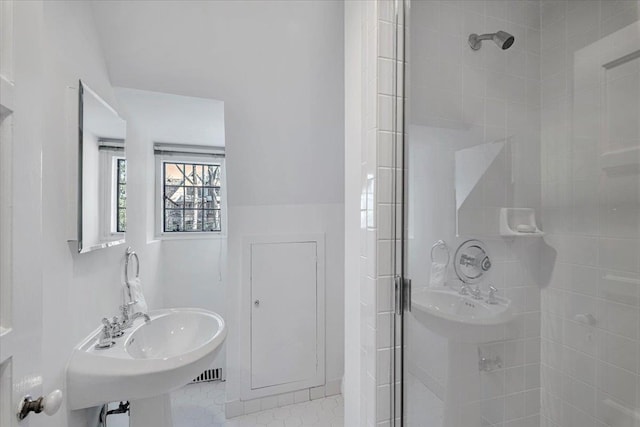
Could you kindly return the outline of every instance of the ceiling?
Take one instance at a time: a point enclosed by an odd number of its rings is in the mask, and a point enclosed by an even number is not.
[[[117,98],[127,117],[133,118],[137,124],[143,127],[151,141],[218,146],[225,146],[224,115],[224,102],[205,98],[191,97],[141,90],[117,87],[113,89]]]
[[[310,49],[319,40],[314,40],[321,31],[313,31],[313,27],[321,29],[334,19],[336,7],[327,7],[328,3],[340,6],[340,2],[274,1],[152,1],[92,1],[92,8],[108,70],[113,85],[225,100],[243,98],[256,91],[263,92],[280,84],[292,85],[314,72],[314,59],[319,60],[318,52]]]

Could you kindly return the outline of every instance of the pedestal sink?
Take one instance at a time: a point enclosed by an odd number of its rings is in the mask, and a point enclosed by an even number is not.
[[[469,295],[460,295],[458,291],[447,288],[437,289],[429,288],[412,293],[412,314],[428,328],[434,332],[448,339],[460,342],[477,343],[489,342],[504,339],[506,324],[513,319],[510,301],[504,298],[495,297],[496,304],[489,304],[484,297],[480,299],[475,299]]]
[[[168,403],[168,393],[186,384],[210,367],[226,336],[225,322],[218,314],[205,310],[193,308],[177,308],[152,311],[148,314],[152,320],[146,323],[141,319],[136,320],[132,328],[128,329],[122,337],[115,339],[116,343],[113,347],[105,349],[95,349],[101,328],[97,329],[75,348],[67,368],[68,403],[71,410],[95,406],[114,401],[127,400],[131,401],[131,426],[135,427],[139,425],[170,426],[171,421]]]
[[[506,298],[495,297],[495,304],[489,304],[485,295],[482,299],[475,299],[469,295],[460,295],[458,291],[447,288],[437,289],[428,288],[412,293],[412,313],[416,320],[435,333],[448,339],[448,361],[449,365],[444,403],[443,427],[479,427],[481,423],[481,413],[480,402],[481,397],[478,344],[507,339],[506,326],[514,317],[511,308],[511,302]]]

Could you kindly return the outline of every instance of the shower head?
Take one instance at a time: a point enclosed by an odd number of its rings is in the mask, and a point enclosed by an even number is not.
[[[499,31],[494,33],[479,35],[474,33],[470,35],[468,40],[469,44],[474,51],[480,49],[483,40],[492,40],[499,47],[503,50],[510,48],[513,44],[515,40],[514,36],[504,31]]]

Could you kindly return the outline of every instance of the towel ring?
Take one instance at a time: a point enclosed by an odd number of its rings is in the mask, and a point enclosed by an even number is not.
[[[438,249],[445,251],[446,255],[446,261],[445,268],[449,266],[450,260],[450,251],[445,241],[443,240],[439,240],[434,243],[434,244],[431,249],[430,257],[432,262],[435,262],[435,250]]]
[[[129,280],[128,274],[129,268],[129,263],[132,258],[135,258],[136,262],[136,274],[135,278],[139,278],[140,266],[140,262],[138,256],[134,250],[130,247],[128,247],[126,251],[126,257],[124,270],[125,282],[128,286]]]

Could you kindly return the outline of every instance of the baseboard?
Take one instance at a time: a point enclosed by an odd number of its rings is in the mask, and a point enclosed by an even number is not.
[[[228,419],[260,411],[294,404],[336,395],[340,394],[341,380],[330,380],[324,385],[281,394],[254,399],[246,400],[236,400],[225,402],[225,416]]]

